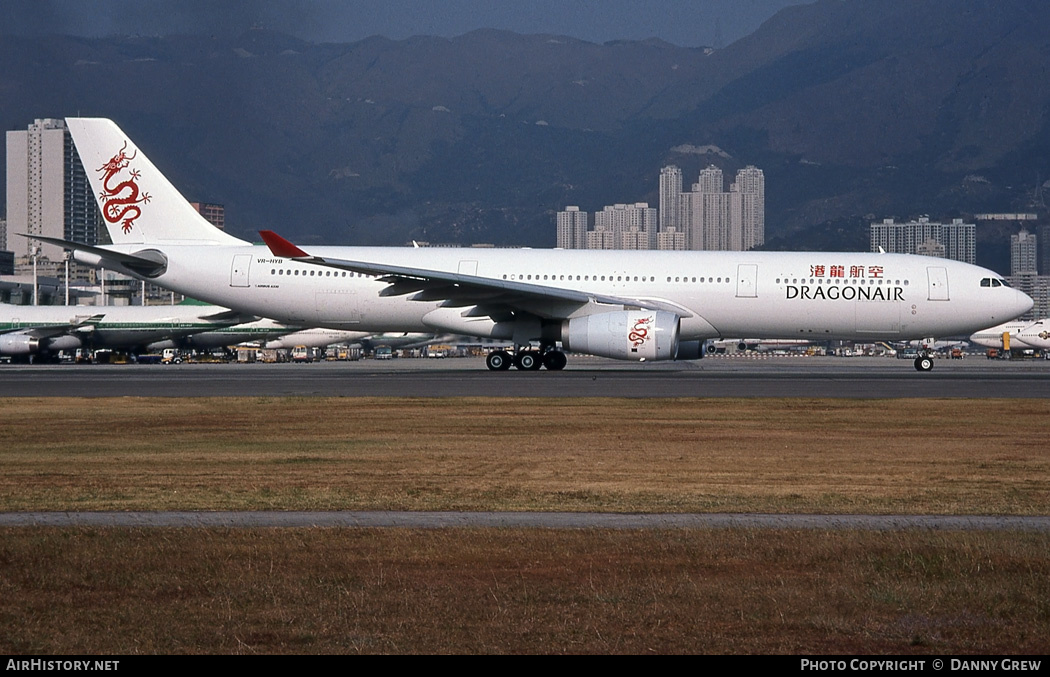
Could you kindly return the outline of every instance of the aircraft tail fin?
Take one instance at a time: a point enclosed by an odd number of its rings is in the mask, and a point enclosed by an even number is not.
[[[67,118],[66,122],[95,195],[113,244],[214,244],[237,245],[249,244],[222,231],[204,219],[113,121],[101,118]]]

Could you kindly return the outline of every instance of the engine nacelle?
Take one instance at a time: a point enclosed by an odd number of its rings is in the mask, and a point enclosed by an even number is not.
[[[633,310],[603,313],[571,319],[564,323],[562,329],[562,343],[566,350],[619,359],[641,361],[675,359],[679,348],[679,316],[670,312]]]
[[[83,347],[83,342],[78,336],[68,335],[61,335],[46,339],[41,348],[49,352],[68,351]]]
[[[703,358],[704,354],[704,341],[698,340],[690,340],[688,341],[680,341],[677,353],[676,360],[693,360]]]
[[[40,348],[40,342],[38,338],[33,337],[22,334],[15,334],[13,335],[0,335],[0,354],[21,356],[25,355],[36,354]]]

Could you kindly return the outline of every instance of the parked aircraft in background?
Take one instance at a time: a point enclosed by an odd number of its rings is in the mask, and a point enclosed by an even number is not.
[[[267,319],[257,319],[251,322],[204,331],[198,333],[169,338],[149,344],[146,349],[150,352],[157,352],[167,349],[198,350],[208,350],[227,347],[246,342],[261,342],[278,339],[289,334],[300,331],[302,327],[290,326]]]
[[[1017,321],[1009,322],[976,332],[970,336],[970,341],[982,346],[1007,350],[1017,349],[1022,350],[1029,349],[1050,350],[1050,318],[1043,318],[1032,321]]]
[[[298,329],[297,331],[278,337],[274,337],[261,342],[261,346],[268,349],[292,349],[299,346],[304,346],[310,348],[324,348],[331,345],[340,344],[346,344],[350,345],[360,343],[371,335],[364,332],[345,331],[322,328]]]
[[[148,344],[164,339],[185,337],[197,333],[221,329],[245,322],[252,317],[224,308],[196,305],[154,306],[27,306],[0,304],[0,356],[44,356],[66,350],[85,348],[128,351],[145,348]]]
[[[753,338],[741,339],[728,338],[708,341],[707,352],[724,352],[728,350],[753,351],[783,350],[788,349],[797,349],[814,346],[825,346],[828,341],[816,341],[801,339],[757,339]]]
[[[69,118],[67,124],[98,199],[113,245],[92,247],[50,238],[35,238],[73,249],[78,261],[123,272],[202,300],[291,324],[373,332],[444,332],[512,341],[515,352],[490,352],[489,369],[561,369],[567,364],[564,350],[636,361],[700,358],[704,340],[729,336],[784,339],[886,341],[963,334],[1019,316],[1032,306],[1032,299],[1011,287],[994,271],[951,260],[883,253],[706,252],[311,247],[309,253],[268,230],[261,233],[267,246],[256,246],[231,236],[205,221],[115,124],[105,119]],[[933,367],[929,356],[919,356],[914,365],[924,371]]]
[[[935,352],[939,352],[956,348],[965,347],[968,342],[964,339],[938,339],[929,338],[925,339],[909,341],[905,343],[905,347],[912,348],[918,350],[925,350]]]
[[[384,346],[400,350],[408,350],[421,348],[438,343],[451,342],[455,337],[447,334],[439,335],[431,333],[413,332],[387,332],[389,333],[371,334],[360,341],[363,347],[373,352],[377,346]]]

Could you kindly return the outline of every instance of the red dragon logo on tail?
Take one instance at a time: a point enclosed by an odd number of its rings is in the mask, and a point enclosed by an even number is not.
[[[128,144],[125,140],[124,147],[96,172],[103,172],[102,182],[104,187],[99,199],[103,202],[102,213],[107,222],[115,224],[123,220],[122,229],[124,233],[130,232],[135,221],[142,213],[139,204],[147,204],[150,200],[149,193],[140,193],[137,182],[140,177],[139,170],[130,170],[127,179],[111,184],[138,154],[136,150],[129,158],[125,153]]]

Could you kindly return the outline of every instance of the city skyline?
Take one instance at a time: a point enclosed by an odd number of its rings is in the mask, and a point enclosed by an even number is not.
[[[659,206],[655,209],[645,202],[609,204],[594,213],[593,228],[589,225],[589,215],[577,206],[569,206],[557,213],[557,247],[569,249],[631,249],[745,251],[762,245],[765,240],[765,184],[762,170],[752,165],[739,169],[727,190],[721,169],[712,164],[702,170],[690,191],[683,191],[682,170],[676,164],[662,167],[659,179]]]

